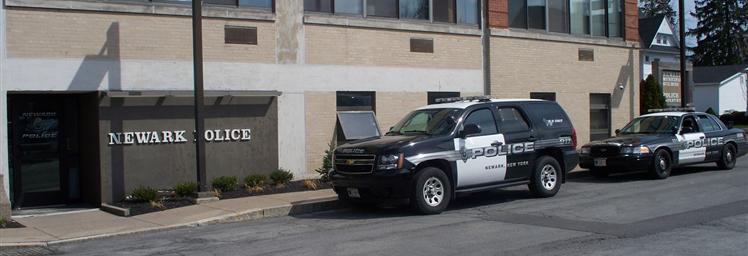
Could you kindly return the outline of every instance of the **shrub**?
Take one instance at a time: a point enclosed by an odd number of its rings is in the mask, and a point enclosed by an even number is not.
[[[659,84],[653,75],[649,75],[646,79],[640,82],[640,114],[648,114],[650,109],[661,109],[666,107],[666,100],[663,94]]]
[[[221,176],[213,179],[211,184],[213,188],[218,190],[221,192],[226,192],[235,190],[238,184],[238,180],[237,177],[233,176]]]
[[[293,179],[293,173],[287,170],[281,168],[275,171],[274,171],[270,174],[270,178],[273,184],[276,185],[281,185],[285,184],[289,182]]]
[[[174,190],[176,195],[180,197],[189,197],[194,195],[198,190],[198,184],[194,182],[182,182],[184,183],[179,183],[175,185]]]
[[[328,144],[328,148],[325,152],[325,156],[323,158],[322,166],[314,171],[320,175],[320,181],[325,182],[329,180],[328,174],[331,168],[332,169],[333,168],[332,157],[333,153],[335,149],[334,145],[332,143]]]
[[[146,202],[155,201],[158,193],[157,190],[150,187],[145,186],[139,186],[139,187],[133,190],[131,194],[132,199],[136,201],[142,202]]]
[[[246,177],[245,176],[244,182],[246,187],[251,188],[261,187],[265,185],[266,177],[265,175],[260,174],[256,174],[254,175],[250,175]]]

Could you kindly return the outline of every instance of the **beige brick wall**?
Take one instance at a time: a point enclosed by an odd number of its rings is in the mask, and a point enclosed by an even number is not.
[[[481,68],[481,44],[480,37],[476,36],[410,32],[317,25],[306,24],[305,29],[305,47],[306,55],[305,62],[311,64],[362,65],[387,66],[476,69]],[[410,53],[410,38],[432,38],[434,42],[434,53]]]
[[[376,113],[380,128],[383,134],[387,132],[391,126],[393,126],[405,116],[409,112],[417,108],[427,104],[427,92],[376,92]]]
[[[69,11],[59,11],[39,9],[7,9],[7,45],[9,57],[30,58],[80,58],[92,55],[108,55],[101,50],[107,43],[118,45],[120,59],[192,60],[192,33],[190,17],[138,15],[134,14],[100,13]],[[271,22],[261,22],[220,19],[203,19],[203,30],[204,58],[208,61],[215,60],[275,63],[275,25]],[[224,25],[255,26],[258,30],[258,45],[224,44]]]
[[[305,96],[306,138],[306,166],[307,172],[311,172],[321,166],[325,151],[328,147],[328,143],[332,142],[336,121],[336,93],[334,92],[305,92]]]
[[[638,97],[634,97],[633,110],[631,104],[631,89],[638,96],[638,49],[544,41],[511,38],[493,37],[491,44],[491,70],[492,96],[502,98],[529,98],[531,92],[556,92],[557,101],[562,105],[570,116],[577,131],[579,143],[589,142],[589,98],[590,93],[611,93],[612,117],[612,130],[622,127],[629,121],[632,113],[638,113]],[[594,49],[594,62],[586,62],[578,60],[578,48]],[[618,90],[619,84],[625,85],[625,90]]]

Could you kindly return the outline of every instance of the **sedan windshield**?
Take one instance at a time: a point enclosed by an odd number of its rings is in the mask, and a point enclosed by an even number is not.
[[[622,129],[620,133],[623,134],[674,134],[677,130],[679,123],[680,117],[674,116],[647,116],[645,117],[640,117],[633,120]]]
[[[426,109],[413,111],[394,126],[386,135],[406,135],[410,133],[420,133],[430,135],[442,135],[450,133],[455,125],[457,119],[462,110],[460,109],[452,109],[445,108],[441,109]]]

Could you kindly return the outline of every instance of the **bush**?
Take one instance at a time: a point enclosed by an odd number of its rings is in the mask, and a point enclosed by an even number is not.
[[[155,201],[158,193],[157,190],[149,187],[139,186],[139,187],[133,190],[131,194],[131,198],[136,201],[142,202],[146,202]]]
[[[276,185],[281,185],[285,184],[289,182],[293,179],[293,173],[287,170],[281,168],[272,172],[270,175],[270,180],[271,178],[273,184]]]
[[[189,197],[194,195],[198,190],[198,184],[194,182],[185,182],[183,183],[179,183],[175,185],[174,190],[176,195],[180,197]]]
[[[648,114],[650,109],[661,109],[666,107],[666,100],[663,95],[662,91],[658,82],[653,75],[649,75],[646,79],[640,82],[640,114]]]
[[[265,184],[266,179],[267,179],[265,175],[257,174],[253,175],[250,175],[246,177],[245,176],[244,182],[246,187],[250,188],[263,187]]]
[[[328,178],[329,171],[333,168],[332,157],[335,148],[333,144],[331,142],[329,145],[328,143],[328,148],[325,152],[325,156],[323,158],[323,162],[321,167],[315,170],[320,176],[320,181],[325,182],[329,181],[329,176]]]
[[[728,112],[724,114],[719,117],[725,124],[729,124],[731,123],[734,125],[748,125],[748,118],[746,118],[746,112],[738,111],[734,111],[732,112]]]
[[[235,190],[238,185],[238,181],[237,177],[233,176],[221,176],[213,179],[211,184],[213,188],[218,190],[221,192],[226,192]]]

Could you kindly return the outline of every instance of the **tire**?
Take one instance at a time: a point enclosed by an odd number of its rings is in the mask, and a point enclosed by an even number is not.
[[[590,173],[593,177],[600,178],[604,178],[608,177],[610,173],[607,169],[599,168],[593,168],[589,169]]]
[[[731,144],[727,144],[723,147],[720,159],[717,163],[717,166],[722,170],[730,170],[734,168],[736,163],[737,158],[736,157],[736,151],[735,147]]]
[[[557,160],[548,156],[542,156],[536,160],[530,182],[528,185],[529,189],[534,196],[541,198],[553,197],[560,189],[562,170]]]
[[[451,184],[446,174],[440,169],[433,167],[426,167],[418,172],[414,178],[414,190],[411,194],[410,204],[416,212],[423,214],[438,214],[445,210],[451,200],[452,192]]]
[[[650,168],[649,173],[652,178],[657,179],[666,179],[670,175],[672,168],[672,159],[670,155],[667,151],[663,149],[658,149],[660,150],[655,151],[653,162]]]

